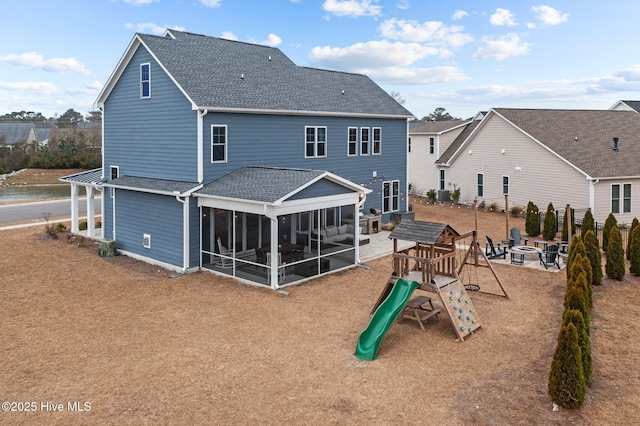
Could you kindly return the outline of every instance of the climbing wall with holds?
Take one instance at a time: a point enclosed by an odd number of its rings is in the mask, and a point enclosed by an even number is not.
[[[459,280],[438,289],[442,304],[446,310],[460,340],[463,341],[465,336],[471,334],[476,330],[481,327],[481,324],[468,292]]]

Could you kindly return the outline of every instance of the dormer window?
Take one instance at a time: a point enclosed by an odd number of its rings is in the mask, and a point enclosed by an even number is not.
[[[140,98],[151,98],[150,85],[150,63],[140,64]]]

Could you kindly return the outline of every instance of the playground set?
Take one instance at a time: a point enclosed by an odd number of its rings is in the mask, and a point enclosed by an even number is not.
[[[369,324],[359,336],[355,354],[360,359],[371,361],[376,357],[380,343],[391,327],[399,319],[411,319],[418,322],[423,331],[425,321],[434,316],[439,319],[440,311],[433,306],[430,297],[422,296],[411,298],[414,291],[418,289],[436,294],[456,333],[458,341],[464,341],[465,337],[482,327],[481,323],[470,296],[473,291],[509,298],[499,278],[477,240],[476,230],[461,235],[447,224],[410,220],[399,222],[389,236],[393,241],[393,271],[372,310]],[[484,291],[478,281],[478,270],[481,266],[489,268],[501,291]],[[398,240],[415,242],[415,245],[403,250],[398,250]]]

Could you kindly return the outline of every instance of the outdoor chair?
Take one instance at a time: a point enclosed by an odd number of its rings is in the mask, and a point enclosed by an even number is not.
[[[559,262],[559,246],[554,244],[545,249],[539,254],[540,262],[547,270],[549,265],[556,265],[560,270],[561,268]]]
[[[285,268],[280,266],[284,265],[282,262],[281,253],[278,253],[278,284],[282,283],[286,277]],[[266,262],[267,266],[271,266],[271,253],[267,251],[266,256]],[[271,279],[271,274],[269,270],[269,268],[267,268],[267,275],[268,283],[270,283]]]
[[[232,267],[232,259],[227,258],[222,256],[232,256],[233,254],[228,248],[222,245],[220,237],[218,237],[217,240],[218,249],[221,256],[217,256],[215,262],[216,266],[223,268],[228,268]]]
[[[501,257],[504,259],[506,259],[507,250],[500,246],[500,244],[495,245],[493,241],[490,237],[486,236],[487,243],[485,249],[486,255],[488,259],[493,259]]]
[[[528,243],[528,238],[522,236],[520,231],[519,229],[514,227],[510,231],[509,243],[509,247],[513,247],[515,245],[527,245]],[[524,241],[524,244],[522,244],[522,241]]]

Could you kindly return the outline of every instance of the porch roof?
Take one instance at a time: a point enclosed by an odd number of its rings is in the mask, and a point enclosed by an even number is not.
[[[102,168],[97,168],[95,169],[78,173],[61,177],[59,180],[63,182],[73,183],[78,184],[91,185],[100,184],[104,182],[102,175]]]
[[[150,178],[130,176],[122,176],[104,184],[105,187],[109,187],[152,193],[167,195],[177,195],[184,196],[201,187],[201,184],[192,182]]]
[[[304,169],[282,168],[255,166],[245,166],[230,173],[206,185],[193,194],[198,197],[205,197],[240,200],[275,205],[280,204],[321,179],[325,178],[344,187],[352,192],[368,193],[372,191],[328,171]]]

